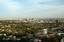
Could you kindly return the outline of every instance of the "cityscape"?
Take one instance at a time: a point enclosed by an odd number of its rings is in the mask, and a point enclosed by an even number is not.
[[[22,20],[22,17],[20,21],[19,19],[17,20],[0,20],[0,40],[4,40],[9,41],[10,40],[15,41],[28,42],[62,42],[62,41],[64,38],[64,18],[51,18],[47,19],[39,18],[30,18],[26,19],[28,18],[23,18]]]
[[[0,0],[0,42],[3,41],[1,42],[5,41],[3,42],[10,42],[8,41],[13,42],[64,42],[64,0]]]

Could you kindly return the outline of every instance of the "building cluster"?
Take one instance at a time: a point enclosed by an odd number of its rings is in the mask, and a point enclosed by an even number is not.
[[[14,39],[14,41],[17,37],[19,41],[20,39],[19,38],[23,39],[27,39],[28,40],[29,38],[29,42],[33,42],[31,41],[37,42],[39,39],[39,42],[41,42],[44,37],[50,38],[53,37],[51,38],[56,38],[57,39],[57,36],[62,37],[63,34],[64,36],[64,20],[62,19],[41,19],[35,18],[37,19],[31,18],[33,19],[28,19],[14,20],[0,20],[0,39],[2,35],[4,37],[3,40]],[[59,37],[58,39],[60,39]],[[58,42],[59,41],[57,41],[57,42]]]

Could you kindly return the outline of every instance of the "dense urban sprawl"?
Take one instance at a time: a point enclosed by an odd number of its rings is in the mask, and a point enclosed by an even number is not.
[[[22,40],[24,42],[43,42],[47,41],[52,42],[60,42],[64,36],[64,20],[62,19],[35,19],[31,18],[33,19],[29,19],[15,20],[0,20],[0,40]],[[48,39],[47,40],[47,38],[48,38]]]

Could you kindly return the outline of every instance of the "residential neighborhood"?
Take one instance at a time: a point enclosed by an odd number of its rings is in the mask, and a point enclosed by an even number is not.
[[[23,40],[27,40],[27,41],[25,41],[25,42],[43,42],[44,41],[45,42],[46,40],[44,40],[46,38],[51,41],[52,40],[52,38],[55,38],[53,39],[54,42],[60,42],[62,39],[64,35],[64,21],[59,19],[47,19],[47,20],[46,19],[24,19],[24,20],[0,20],[0,40],[19,40],[19,41],[21,40],[22,41],[24,42]],[[46,23],[45,21],[47,21]],[[28,39],[30,39],[28,40]],[[43,21],[43,22],[42,21]],[[54,22],[53,22],[54,21]],[[61,21],[62,21],[62,22]],[[43,41],[42,41],[43,40]]]

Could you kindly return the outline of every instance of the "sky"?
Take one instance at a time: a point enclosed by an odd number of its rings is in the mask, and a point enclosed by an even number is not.
[[[0,0],[0,17],[39,17],[50,18],[63,17],[64,17],[64,0]]]

